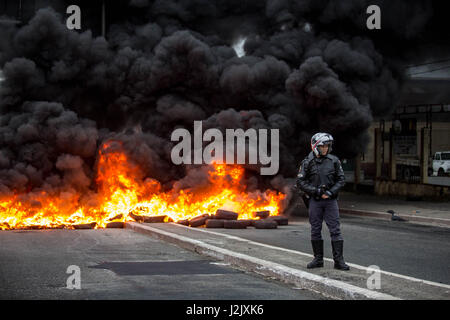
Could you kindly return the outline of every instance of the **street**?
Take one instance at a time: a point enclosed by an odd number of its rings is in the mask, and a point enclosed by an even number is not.
[[[377,265],[383,270],[417,278],[446,284],[450,284],[450,229],[402,222],[395,222],[377,219],[364,218],[346,215],[341,215],[341,229],[344,239],[344,256],[346,261],[364,266]],[[267,237],[267,233],[254,229],[243,230],[215,229],[214,232],[220,232],[271,245],[312,254],[312,250],[310,242],[310,228],[307,218],[290,219],[290,226],[281,227]],[[324,221],[322,229],[322,234],[324,241],[324,253],[326,258],[332,258],[330,238],[327,227]]]
[[[207,300],[236,299],[255,300],[281,299],[285,300],[324,299],[319,295],[302,290],[253,274],[249,274],[206,258],[178,247],[126,229],[101,229],[97,230],[20,230],[0,232],[0,299],[130,299]],[[66,272],[70,265],[78,266],[80,270],[81,289],[67,289],[67,281],[71,274]]]
[[[168,299],[209,300],[236,299],[307,300],[324,299],[321,295],[255,274],[239,270],[219,261],[212,260],[169,243],[126,229],[101,229],[97,230],[17,230],[0,232],[0,299]],[[422,225],[348,216],[341,216],[341,226],[345,241],[344,255],[347,262],[364,266],[377,265],[381,270],[439,283],[450,284],[449,262],[450,256],[450,233],[448,228],[444,228]],[[305,218],[290,219],[290,224],[271,231],[249,228],[245,230],[221,229],[196,229],[230,235],[282,248],[311,253],[309,238],[309,224]],[[78,266],[80,270],[81,289],[68,289],[67,285],[71,272],[67,273],[69,266]],[[325,242],[325,258],[332,258],[328,232],[324,223],[322,231]]]

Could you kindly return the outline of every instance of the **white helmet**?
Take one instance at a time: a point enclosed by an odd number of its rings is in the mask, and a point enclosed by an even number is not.
[[[328,153],[331,152],[333,138],[330,134],[326,133],[316,133],[311,139],[311,148],[315,155],[318,156],[320,155],[319,151],[317,147],[321,145],[329,145],[329,148]]]

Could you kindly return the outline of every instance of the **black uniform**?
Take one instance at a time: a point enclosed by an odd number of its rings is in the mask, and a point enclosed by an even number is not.
[[[297,187],[310,196],[309,206],[309,218],[311,226],[311,240],[322,240],[321,231],[323,221],[324,219],[330,231],[330,235],[333,241],[342,240],[340,229],[339,216],[339,211],[337,203],[337,198],[339,190],[344,186],[345,182],[344,173],[340,161],[336,156],[328,154],[325,156],[316,157],[312,151],[302,162],[297,178]],[[330,197],[326,199],[321,198],[322,194],[326,194]]]

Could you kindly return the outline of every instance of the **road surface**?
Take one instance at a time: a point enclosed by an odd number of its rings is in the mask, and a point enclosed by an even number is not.
[[[450,285],[450,228],[445,228],[394,221],[343,215],[341,219],[341,229],[344,239],[344,256],[346,261],[364,266],[376,265],[383,270],[417,278]],[[270,238],[265,231],[251,228],[244,230],[220,229],[214,229],[214,232],[220,232],[229,234],[254,241],[313,254],[310,242],[310,228],[307,218],[297,218],[290,221],[290,225],[281,227],[274,232],[270,232]],[[322,234],[324,241],[324,251],[325,257],[332,258],[330,238],[327,227],[324,221],[322,229]]]
[[[324,299],[320,295],[286,285],[254,274],[250,274],[213,261],[178,247],[126,229],[104,229],[100,230],[30,230],[0,231],[0,299],[126,299],[211,300],[234,299],[257,300]],[[67,273],[69,266],[78,266],[80,273],[80,290],[76,289],[75,271],[71,270]],[[66,287],[69,278],[69,287],[75,286],[74,290]]]

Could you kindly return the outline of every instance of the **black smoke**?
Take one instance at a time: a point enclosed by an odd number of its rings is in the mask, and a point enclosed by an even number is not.
[[[250,168],[247,182],[250,188],[275,188],[286,193],[302,158],[310,152],[309,141],[312,134],[319,131],[330,132],[335,138],[335,153],[341,157],[350,158],[365,150],[368,140],[367,128],[375,118],[388,115],[394,108],[404,76],[404,66],[430,57],[448,53],[448,37],[442,36],[445,14],[438,1],[406,1],[248,0],[186,0],[182,1],[133,0],[107,2],[108,29],[105,39],[89,30],[69,31],[65,25],[65,15],[50,8],[40,9],[25,25],[0,24],[0,65],[5,79],[0,86],[0,193],[21,193],[33,190],[72,190],[84,192],[95,189],[95,163],[98,147],[108,139],[119,140],[132,159],[140,166],[147,177],[156,178],[167,188],[191,187],[204,179],[203,169],[172,165],[170,135],[175,128],[184,127],[192,131],[193,120],[204,120],[204,128],[276,128],[280,130],[280,169],[278,177],[259,177]],[[366,27],[366,7],[377,3],[382,9],[382,30],[369,31]],[[245,37],[245,56],[238,57],[232,46],[241,37]],[[82,12],[89,12],[91,6],[98,10],[99,1],[82,2]],[[83,14],[84,24],[101,17]],[[66,8],[63,0],[58,7]]]

